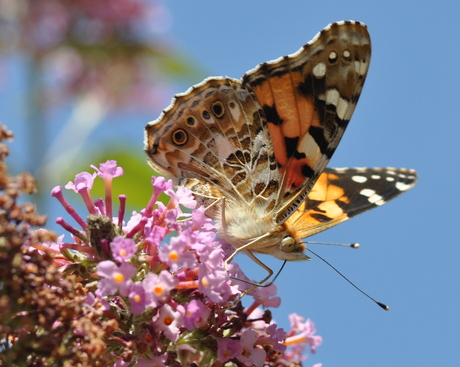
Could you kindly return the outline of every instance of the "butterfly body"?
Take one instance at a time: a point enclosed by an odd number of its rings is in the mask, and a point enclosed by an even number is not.
[[[300,238],[298,238],[293,230],[288,228],[284,223],[280,225],[276,223],[271,215],[257,216],[257,212],[246,207],[244,208],[236,206],[230,211],[228,217],[232,219],[227,221],[227,207],[224,201],[226,217],[220,216],[218,222],[226,224],[219,229],[219,236],[237,249],[249,247],[252,252],[272,255],[282,260],[294,261],[301,260],[309,260],[309,257],[303,253],[305,246]]]
[[[370,60],[370,39],[365,25],[359,22],[345,21],[331,24],[294,54],[261,64],[244,75],[241,80],[217,77],[209,78],[174,98],[172,104],[157,119],[146,126],[145,149],[151,166],[160,173],[174,179],[176,183],[188,186],[208,209],[207,214],[218,222],[220,236],[236,248],[236,252],[244,251],[260,264],[252,253],[269,254],[283,260],[308,260],[302,240],[364,211],[380,205],[412,187],[416,180],[416,171],[401,169],[331,169],[325,167],[337,147],[356,105],[365,80]]]

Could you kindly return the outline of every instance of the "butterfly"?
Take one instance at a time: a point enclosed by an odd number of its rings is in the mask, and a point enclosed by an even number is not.
[[[174,179],[176,184],[188,186],[208,209],[207,214],[219,223],[219,235],[236,249],[231,258],[237,253],[244,252],[268,271],[270,276],[273,272],[256,257],[255,253],[272,255],[282,260],[310,260],[303,239],[336,225],[362,212],[381,205],[412,187],[418,179],[415,170],[388,168],[326,168],[348,124],[358,100],[369,68],[371,49],[369,33],[363,22],[343,21],[330,24],[295,53],[259,65],[245,74],[240,80],[220,77],[208,78],[181,94],[176,95],[171,104],[155,121],[148,123],[145,129],[145,149],[150,165],[160,174]]]

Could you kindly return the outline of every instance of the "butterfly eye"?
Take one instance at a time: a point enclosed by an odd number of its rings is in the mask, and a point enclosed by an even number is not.
[[[224,115],[225,111],[225,109],[222,102],[218,101],[217,101],[213,103],[212,107],[212,111],[214,115],[218,118],[220,118]]]
[[[298,247],[298,245],[296,241],[293,237],[289,236],[282,238],[282,240],[280,246],[282,251],[285,252],[294,252]]]
[[[188,139],[187,133],[182,129],[176,129],[172,134],[172,139],[173,143],[177,145],[177,146],[181,146],[187,143]]]

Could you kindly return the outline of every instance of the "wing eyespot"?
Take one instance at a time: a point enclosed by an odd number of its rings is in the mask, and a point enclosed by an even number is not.
[[[221,101],[217,101],[212,104],[212,111],[215,117],[220,119],[221,118],[225,115],[225,109],[223,104]]]
[[[202,113],[202,117],[207,120],[209,120],[211,117],[210,113],[208,112],[210,111],[204,110]]]
[[[186,144],[188,140],[188,136],[186,131],[182,129],[176,129],[171,135],[172,140],[175,145],[178,146],[182,146]]]
[[[328,60],[330,64],[334,64],[338,59],[338,56],[336,52],[335,51],[331,51],[328,56]]]

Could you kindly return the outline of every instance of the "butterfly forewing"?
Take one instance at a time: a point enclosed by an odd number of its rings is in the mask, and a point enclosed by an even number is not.
[[[279,170],[283,175],[282,188],[279,193],[277,222],[283,222],[302,201],[306,194],[311,188],[331,157],[337,146],[350,119],[362,89],[370,61],[370,39],[365,24],[348,21],[332,24],[323,30],[311,41],[294,54],[269,62],[261,64],[243,76],[243,85],[248,84],[257,96],[267,120]]]
[[[415,170],[388,168],[344,168],[340,169],[326,168],[317,181],[305,200],[291,216],[286,223],[300,239],[316,234],[375,207],[382,205],[413,187],[418,179]]]

